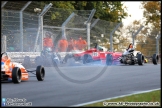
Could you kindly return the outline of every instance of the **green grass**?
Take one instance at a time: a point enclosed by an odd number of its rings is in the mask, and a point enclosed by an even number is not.
[[[135,103],[140,102],[153,102],[153,104],[156,104],[156,106],[154,106],[155,107],[157,106],[158,107],[160,107],[161,105],[161,90],[156,90],[154,91],[145,93],[130,95],[132,96],[127,96],[114,99],[108,100],[107,100],[100,102],[96,103],[83,106],[84,107],[103,107],[104,105],[103,104],[105,101],[105,106],[106,106],[108,107],[117,106],[117,107],[121,106],[125,107],[129,105],[125,102],[137,102]],[[120,105],[110,105],[106,104],[109,102],[121,102],[123,103]],[[123,104],[124,102],[125,104],[124,106]],[[147,107],[146,105],[145,103],[145,107]],[[157,104],[160,105],[158,106],[157,105]],[[135,106],[136,105],[132,106],[135,107]],[[158,101],[159,103],[157,103]],[[130,108],[130,105],[129,106]]]

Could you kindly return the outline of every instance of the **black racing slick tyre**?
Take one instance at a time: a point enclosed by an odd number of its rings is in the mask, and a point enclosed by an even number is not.
[[[159,56],[157,54],[153,54],[152,59],[153,64],[156,65],[158,64]]]
[[[138,65],[143,65],[144,61],[144,56],[142,54],[138,54],[137,57]]]
[[[21,81],[22,76],[20,68],[16,67],[14,67],[12,71],[12,82],[15,83],[20,83]]]
[[[36,76],[38,81],[43,81],[45,76],[45,71],[44,67],[40,66],[37,66],[36,71]]]
[[[83,57],[83,64],[89,63],[94,61],[93,60],[93,59],[91,55],[87,54],[86,53]]]
[[[107,67],[108,65],[112,65],[113,61],[113,58],[111,54],[107,54],[106,57],[106,63]]]

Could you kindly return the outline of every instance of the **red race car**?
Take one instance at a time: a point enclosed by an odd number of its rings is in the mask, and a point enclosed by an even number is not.
[[[27,81],[29,78],[29,74],[28,74],[29,72],[35,75],[36,75],[38,81],[43,81],[44,79],[45,74],[45,70],[44,67],[40,66],[37,66],[36,70],[28,71],[30,70],[25,69],[25,67],[19,63],[15,62],[12,62],[7,53],[5,52],[3,53],[1,53],[1,82],[4,81],[12,81],[14,83],[20,83],[22,81]],[[35,73],[32,72],[36,71],[35,72]]]
[[[95,47],[90,49],[83,52],[78,53],[68,54],[65,56],[65,61],[67,61],[67,59],[72,57],[77,61],[82,60],[83,62],[83,64],[89,63],[93,63],[98,61],[99,63],[103,64],[110,65],[116,62],[117,60],[117,62],[119,61],[119,57],[121,57],[122,53],[120,52],[116,52],[104,51],[103,47],[99,46],[98,45],[97,43],[95,46]]]

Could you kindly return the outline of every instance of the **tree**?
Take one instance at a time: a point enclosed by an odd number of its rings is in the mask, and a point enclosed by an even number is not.
[[[156,51],[156,41],[155,37],[159,34],[156,33],[158,33],[157,29],[153,28],[150,29],[147,25],[137,34],[137,36],[135,38],[136,50],[141,51],[145,56],[149,56],[153,55]],[[140,27],[142,24],[142,22],[140,21],[135,20],[134,22],[133,20],[133,24],[129,25],[126,27],[128,31],[127,34],[129,38],[131,38],[132,41],[132,32],[135,32],[133,33],[137,32],[137,31]]]
[[[126,16],[127,18],[127,13],[125,11],[123,7],[122,9],[123,4],[119,1],[112,2],[110,1],[76,1],[74,6],[76,10],[89,10],[96,9],[96,14],[95,12],[94,18],[98,18],[103,20],[115,22],[121,22],[123,18],[124,19]]]
[[[116,37],[120,40],[119,45],[120,46],[118,50],[122,50],[121,49],[125,50],[128,46],[131,42],[132,44],[132,33],[136,33],[141,26],[142,26],[142,22],[139,20],[134,20],[132,23],[125,27],[121,27],[115,32],[117,36]],[[137,35],[135,38],[135,44],[136,50],[140,50],[140,52],[143,47],[140,45],[139,44],[139,43],[143,43],[145,41],[148,34],[146,33],[148,29],[147,27],[144,27]]]
[[[156,45],[155,37],[159,34],[159,31],[161,31],[161,1],[143,1],[142,4],[142,9],[144,9],[143,16],[144,16],[146,20],[145,21],[145,25],[146,25],[150,28],[150,32],[146,40],[148,49],[146,49],[152,51],[151,54],[155,53],[156,48],[155,44]],[[161,40],[159,43],[159,48],[161,48]]]
[[[95,12],[94,18],[98,18],[103,20],[115,22],[121,22],[126,16],[127,18],[127,14],[122,6],[124,5],[119,1],[112,2],[108,1],[41,1],[41,3],[46,3],[44,4],[52,3],[54,8],[70,9],[75,10],[89,10],[96,9],[96,14]]]
[[[51,3],[53,4],[52,9],[51,7],[43,17],[43,25],[54,26],[60,27],[63,22],[67,19],[72,12],[76,12],[77,15],[81,16],[82,14],[86,14],[86,10],[87,11],[89,12],[88,16],[89,15],[92,9],[96,9],[96,11],[93,18],[98,18],[109,22],[118,23],[122,21],[127,15],[127,14],[122,6],[124,5],[119,1],[112,2],[110,1],[32,1],[32,2],[24,11],[24,12],[28,12],[31,16],[33,14],[36,16],[40,15],[32,10],[37,7],[43,10],[45,6]],[[4,9],[15,10],[20,10],[27,2],[28,1],[22,2],[16,1],[12,2],[8,1],[6,5],[2,8]],[[106,32],[111,31],[115,28],[114,27],[108,25],[108,27],[104,27],[108,29],[109,30],[105,30]],[[82,20],[80,21],[80,19],[84,19],[84,18],[77,19],[77,17],[70,19],[73,20],[77,20],[76,22],[82,22]],[[74,28],[75,26],[74,22],[71,23],[72,27],[70,28]],[[49,29],[53,32],[55,32],[53,28],[51,28]],[[105,26],[105,24],[104,24],[100,26]],[[60,35],[61,37],[61,33],[60,31]],[[58,31],[61,29],[57,28],[60,29],[56,31]],[[25,23],[24,26],[26,26]],[[108,33],[106,34],[111,34],[109,33]],[[86,26],[85,24],[84,26]],[[17,5],[18,4],[20,5]]]
[[[143,7],[141,8],[144,9],[143,15],[146,19],[145,23],[146,25],[151,24],[153,27],[158,29],[159,31],[161,27],[161,1],[143,1],[142,4]]]
[[[117,51],[123,51],[121,52],[125,51],[125,48],[126,50],[131,41],[128,30],[128,28],[123,26],[122,24],[116,31],[114,35],[112,36],[118,40],[120,41],[116,44],[118,45],[114,45],[114,49],[117,49]],[[115,39],[113,42],[115,43]]]

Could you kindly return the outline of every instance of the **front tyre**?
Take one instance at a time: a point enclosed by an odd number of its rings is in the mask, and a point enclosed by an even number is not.
[[[37,66],[36,71],[36,76],[38,81],[43,81],[45,76],[45,71],[44,67],[40,66]]]
[[[138,54],[137,57],[138,65],[143,65],[144,61],[144,56],[142,54]]]
[[[21,81],[22,76],[20,68],[16,67],[14,67],[12,71],[12,79],[13,83],[20,83]]]
[[[83,64],[89,63],[94,61],[93,60],[93,59],[91,55],[87,54],[86,53],[83,57]]]
[[[153,54],[152,61],[154,65],[157,65],[158,64],[159,56],[157,54]]]

